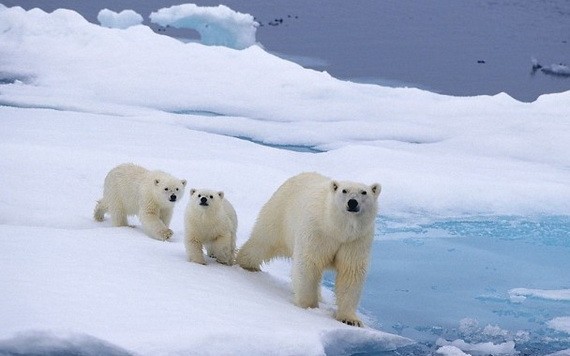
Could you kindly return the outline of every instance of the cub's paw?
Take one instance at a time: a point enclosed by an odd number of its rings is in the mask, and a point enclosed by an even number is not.
[[[160,239],[162,239],[162,241],[166,241],[170,239],[173,235],[173,231],[170,229],[163,229],[165,230],[161,230],[158,235],[159,235]]]

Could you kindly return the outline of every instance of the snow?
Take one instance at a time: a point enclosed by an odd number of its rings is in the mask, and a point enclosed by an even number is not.
[[[144,18],[139,14],[132,10],[124,10],[118,13],[108,9],[102,9],[98,14],[97,18],[100,24],[105,27],[112,28],[125,29],[129,27],[142,24]]]
[[[89,23],[75,12],[61,9],[53,12],[0,7],[0,186],[0,205],[0,350],[106,350],[120,354],[341,354],[370,351],[381,352],[415,346],[415,338],[383,332],[393,325],[382,325],[383,316],[360,311],[368,327],[360,330],[334,321],[334,295],[326,284],[320,309],[304,310],[292,305],[288,260],[279,260],[264,266],[261,274],[208,262],[207,267],[186,262],[183,242],[183,211],[189,197],[176,204],[173,220],[174,240],[168,244],[149,239],[142,231],[137,218],[130,221],[136,228],[117,228],[91,219],[95,201],[101,197],[104,175],[117,164],[131,162],[187,179],[190,186],[223,190],[239,214],[238,247],[245,242],[261,206],[285,179],[302,171],[318,171],[335,178],[383,184],[379,215],[387,236],[377,236],[383,252],[404,251],[373,261],[386,270],[385,282],[395,275],[402,282],[412,281],[406,297],[385,288],[384,281],[367,280],[383,299],[396,301],[389,306],[400,319],[423,312],[399,309],[407,297],[438,312],[427,293],[441,287],[452,321],[460,320],[461,336],[440,338],[435,346],[440,353],[513,353],[528,335],[519,329],[505,330],[505,326],[458,316],[470,298],[511,306],[510,296],[544,298],[542,292],[553,292],[563,304],[570,280],[558,272],[567,265],[568,234],[563,217],[551,225],[543,223],[550,216],[570,216],[569,128],[570,92],[542,96],[535,103],[520,103],[507,96],[449,97],[414,89],[391,88],[345,82],[273,56],[255,44],[242,50],[183,42],[155,33],[144,25],[115,30]],[[524,246],[534,254],[509,256],[517,236],[494,240],[497,230],[484,230],[484,239],[464,239],[460,229],[482,226],[478,220],[450,226],[439,223],[467,216],[505,216],[535,217],[553,239],[537,246],[524,239],[516,247]],[[547,312],[550,328],[567,330],[567,304]],[[466,293],[468,286],[500,288],[482,296]],[[500,219],[504,229],[520,234],[516,220]],[[413,238],[392,239],[390,227],[396,235],[419,229]],[[445,239],[418,239],[425,229],[427,237],[446,231]],[[310,147],[319,153],[285,150],[290,146]],[[466,296],[460,305],[451,304],[451,295]],[[450,280],[450,262],[462,276]],[[524,259],[526,270],[514,268]],[[561,225],[558,236],[549,228]]]
[[[256,43],[256,32],[258,24],[250,14],[245,14],[234,11],[226,6],[222,5],[215,7],[201,7],[194,4],[184,4],[180,5],[164,8],[150,14],[150,21],[164,27],[171,26],[178,28],[187,28],[196,30],[200,35],[202,44],[214,46],[225,46],[237,49],[243,49],[251,46]]]

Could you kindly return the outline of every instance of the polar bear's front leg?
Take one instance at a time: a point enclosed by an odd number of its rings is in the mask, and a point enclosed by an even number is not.
[[[203,252],[203,244],[199,241],[190,235],[186,235],[185,240],[185,246],[187,254],[188,260],[191,262],[199,263],[200,264],[205,265],[206,263]]]
[[[173,209],[169,208],[167,209],[161,209],[160,214],[160,219],[164,224],[167,227],[169,227],[172,217],[173,211]]]
[[[335,266],[337,273],[335,283],[335,289],[337,308],[336,319],[348,325],[362,327],[363,323],[356,315],[356,311],[366,275],[368,264],[367,254],[363,255],[356,254],[349,249],[345,250],[341,249],[335,259]]]
[[[297,306],[304,308],[317,308],[319,304],[320,290],[320,284],[322,277],[323,270],[301,253],[295,253],[293,258],[292,275],[292,280],[294,295],[294,301]]]
[[[228,265],[232,265],[234,263],[235,247],[235,238],[230,234],[225,234],[215,239],[211,244],[210,249],[211,255],[220,263]]]
[[[139,215],[144,231],[150,236],[158,240],[166,241],[173,235],[173,231],[166,226],[160,218],[158,212],[150,211],[142,211]]]

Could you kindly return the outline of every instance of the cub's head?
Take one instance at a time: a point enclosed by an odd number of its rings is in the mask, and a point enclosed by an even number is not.
[[[222,204],[220,204],[224,197],[224,192],[220,191],[216,191],[204,189],[197,189],[193,188],[190,192],[191,199],[193,204],[197,206],[205,209],[209,207],[214,207],[216,208]]]
[[[186,180],[180,180],[171,176],[165,175],[161,175],[159,176],[155,176],[153,180],[155,194],[159,200],[163,203],[169,204],[173,204],[178,201],[183,197],[184,191],[186,184]]]
[[[333,181],[330,184],[330,188],[332,192],[336,208],[348,214],[355,215],[373,214],[375,217],[377,210],[377,199],[381,191],[381,185],[377,183],[368,186],[364,184],[347,181]]]

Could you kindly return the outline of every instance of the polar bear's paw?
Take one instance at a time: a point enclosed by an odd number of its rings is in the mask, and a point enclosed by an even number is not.
[[[167,229],[160,230],[158,234],[159,238],[163,241],[167,241],[172,237],[173,233],[173,231],[172,230],[167,228]]]
[[[363,327],[364,325],[362,321],[360,319],[356,318],[343,318],[339,319],[336,319],[339,321],[350,326],[352,326]]]

